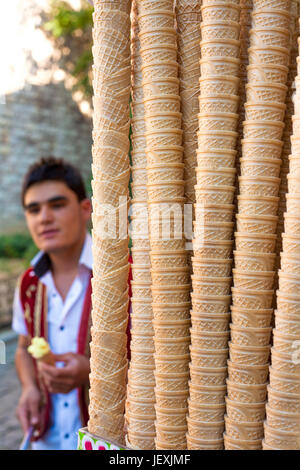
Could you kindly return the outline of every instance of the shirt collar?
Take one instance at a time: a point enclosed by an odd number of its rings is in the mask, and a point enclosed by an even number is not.
[[[50,268],[50,260],[48,254],[40,250],[34,257],[31,261],[31,265],[33,266],[35,274],[39,277],[42,277]],[[91,271],[93,266],[92,247],[92,237],[87,231],[84,243],[81,253],[79,261],[79,265],[84,265]]]

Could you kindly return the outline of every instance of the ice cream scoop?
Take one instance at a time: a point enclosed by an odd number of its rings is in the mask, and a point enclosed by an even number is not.
[[[31,344],[28,348],[28,352],[32,355],[33,358],[41,362],[43,362],[51,365],[55,365],[55,359],[53,354],[48,343],[44,338],[40,337],[34,337],[31,342]]]

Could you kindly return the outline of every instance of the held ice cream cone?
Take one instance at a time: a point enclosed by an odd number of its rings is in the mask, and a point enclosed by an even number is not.
[[[28,347],[28,351],[32,356],[35,359],[39,362],[54,366],[55,364],[55,358],[52,352],[48,343],[44,338],[40,337],[33,337],[31,343],[32,344]]]

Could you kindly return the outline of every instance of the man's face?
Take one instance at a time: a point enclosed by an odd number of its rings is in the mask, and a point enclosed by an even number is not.
[[[46,181],[31,185],[25,194],[24,203],[26,221],[33,240],[38,248],[48,253],[54,252],[71,247],[82,240],[85,234],[87,221],[89,220],[91,211],[91,205],[88,199],[79,202],[77,196],[65,183],[58,181]]]

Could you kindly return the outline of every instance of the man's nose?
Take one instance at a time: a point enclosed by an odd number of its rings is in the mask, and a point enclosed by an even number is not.
[[[49,222],[52,220],[53,216],[51,209],[46,206],[42,206],[40,210],[39,218],[41,222],[46,223],[44,222]]]

